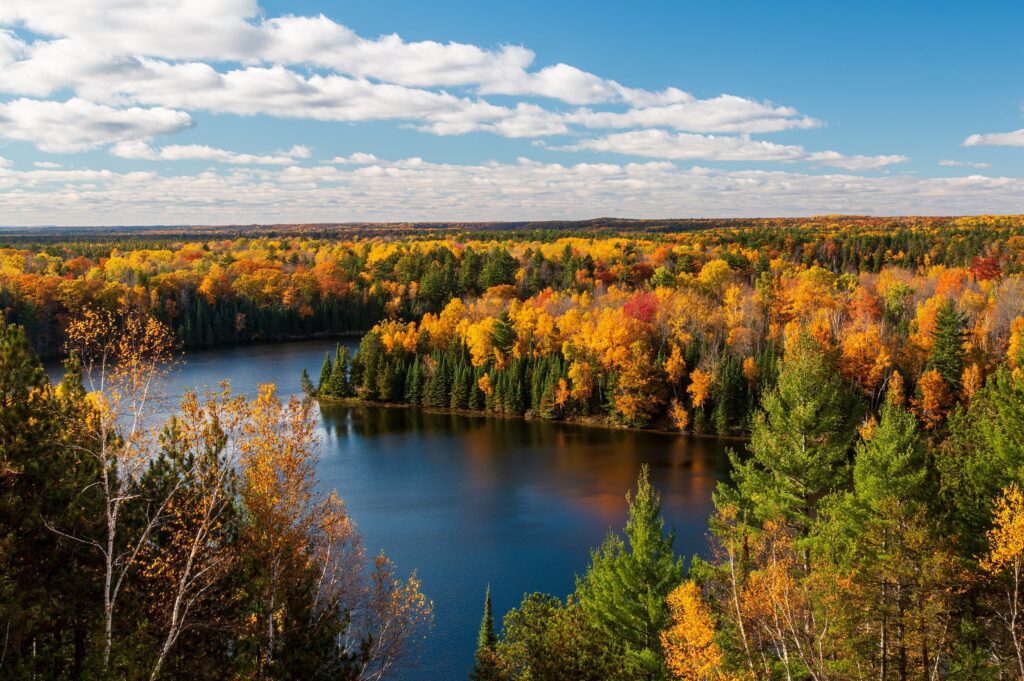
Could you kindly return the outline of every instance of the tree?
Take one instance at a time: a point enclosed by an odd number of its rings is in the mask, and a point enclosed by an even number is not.
[[[958,389],[964,368],[965,356],[964,344],[966,336],[964,316],[958,311],[955,302],[948,298],[937,311],[932,336],[933,345],[929,365],[939,373],[947,385],[954,391]]]
[[[635,496],[627,495],[628,515],[624,540],[611,532],[601,547],[591,553],[591,564],[585,575],[577,580],[577,594],[581,606],[607,635],[625,643],[628,660],[648,678],[661,676],[663,664],[660,646],[660,633],[670,620],[665,598],[683,579],[683,561],[675,557],[673,550],[674,532],[664,532],[664,521],[660,514],[660,495],[650,484],[648,466],[641,467]]]
[[[240,462],[239,447],[245,436],[247,410],[245,401],[232,397],[226,386],[221,393],[208,394],[203,404],[192,391],[184,395],[179,415],[173,417],[163,434],[163,450],[152,466],[142,486],[151,481],[171,488],[180,487],[167,504],[164,519],[152,542],[141,551],[138,559],[144,567],[144,576],[154,593],[167,595],[158,599],[163,622],[163,639],[150,674],[151,681],[157,679],[171,652],[181,636],[202,612],[230,600],[223,583],[235,566],[236,555],[231,546],[235,472]]]
[[[857,445],[851,491],[840,491],[823,502],[823,519],[816,530],[815,542],[820,574],[834,573],[836,583],[844,584],[843,597],[851,606],[837,636],[851,658],[871,667],[878,678],[924,676],[952,652],[946,634],[956,615],[955,598],[959,592],[960,568],[948,542],[928,519],[935,493],[929,472],[926,445],[912,413],[889,401],[882,408],[881,419],[870,439]]]
[[[672,676],[683,681],[699,681],[730,678],[723,673],[724,655],[715,638],[715,620],[710,608],[704,601],[699,587],[694,581],[684,581],[669,594],[667,600],[672,623],[661,633],[661,643],[665,656],[665,664]]]
[[[62,668],[71,677],[82,677],[89,661],[85,643],[101,616],[98,583],[102,570],[95,552],[81,550],[83,544],[67,536],[98,536],[102,505],[95,482],[98,476],[95,459],[81,456],[76,444],[85,429],[84,392],[76,359],[66,361],[66,375],[58,386],[51,385],[21,326],[0,324],[0,458],[0,629],[3,633],[0,673],[11,678],[46,678]]]
[[[525,596],[519,607],[512,610],[505,616],[502,636],[497,648],[501,678],[513,681],[631,681],[637,677],[623,663],[624,648],[621,641],[607,635],[590,614],[570,597],[564,605],[557,597],[535,593]]]
[[[348,349],[339,344],[327,383],[326,394],[331,397],[340,398],[351,396],[351,388],[349,380]]]
[[[1017,379],[1007,367],[1001,367],[988,379],[983,387],[972,399],[966,410],[956,410],[950,418],[948,437],[938,452],[937,463],[940,470],[942,506],[948,509],[948,522],[952,525],[965,553],[969,555],[978,555],[986,549],[983,539],[991,523],[991,502],[1011,483],[1021,484],[1024,479],[1024,381]]]
[[[993,527],[988,533],[989,551],[981,558],[980,567],[997,582],[1000,598],[993,599],[993,608],[1001,625],[1003,635],[1009,639],[1011,654],[1007,655],[1005,649],[999,651],[1001,657],[1013,659],[1012,674],[1024,679],[1024,603],[1024,496],[1016,484],[1009,484],[995,501]]]
[[[96,484],[102,493],[104,526],[100,537],[67,536],[96,549],[102,557],[104,568],[102,595],[104,627],[103,670],[108,670],[113,646],[114,620],[118,601],[130,572],[137,567],[136,559],[164,518],[164,510],[180,486],[175,485],[156,498],[145,499],[136,493],[136,486],[155,454],[156,440],[151,424],[154,414],[153,394],[168,371],[172,357],[173,337],[169,329],[156,320],[132,311],[120,318],[105,310],[87,309],[67,326],[68,350],[81,358],[84,375],[94,397],[82,443],[83,455],[94,458],[99,469]],[[125,527],[125,511],[132,505],[144,508],[144,520],[135,528]]]
[[[734,488],[720,486],[715,505],[734,503],[749,512],[754,521],[782,519],[791,524],[803,535],[809,530],[816,501],[823,495],[844,485],[849,478],[848,454],[855,430],[856,414],[855,403],[829,358],[810,335],[802,333],[783,358],[774,388],[763,398],[761,413],[756,416],[749,446],[751,458],[744,460],[732,453]]]
[[[317,391],[324,390],[330,380],[332,369],[332,364],[329,351],[325,355],[320,372],[317,387]]]
[[[498,681],[501,677],[499,671],[496,651],[497,639],[494,629],[490,590],[488,585],[485,596],[484,611],[481,623],[474,666],[470,674],[471,681]]]
[[[303,393],[308,396],[314,396],[317,394],[317,390],[313,384],[306,369],[304,367],[300,379],[300,388]]]

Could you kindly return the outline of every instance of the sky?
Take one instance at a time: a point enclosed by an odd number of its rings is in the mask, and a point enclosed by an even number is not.
[[[568,1],[468,2],[457,1],[105,0],[0,0],[0,225],[248,224],[371,221],[477,221],[586,219],[603,216],[657,218],[851,214],[967,214],[1024,212],[1024,7],[1022,0],[901,2]]]

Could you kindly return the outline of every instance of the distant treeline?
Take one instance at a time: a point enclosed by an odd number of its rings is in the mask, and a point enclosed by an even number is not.
[[[985,259],[1006,276],[1021,272],[1024,223],[1019,216],[966,218],[860,218],[635,221],[603,219],[576,223],[545,223],[240,226],[217,228],[137,228],[104,235],[81,229],[5,232],[0,250],[0,306],[7,321],[23,324],[36,351],[49,357],[61,351],[67,319],[85,307],[148,312],[171,325],[185,347],[362,333],[385,318],[414,322],[427,312],[439,313],[453,297],[476,298],[495,285],[507,285],[520,301],[544,291],[596,294],[610,286],[640,290],[677,286],[680,277],[699,274],[710,261],[725,261],[736,279],[751,284],[779,262],[801,267],[818,266],[836,275],[875,273],[890,265],[913,270],[935,266],[970,267]]]

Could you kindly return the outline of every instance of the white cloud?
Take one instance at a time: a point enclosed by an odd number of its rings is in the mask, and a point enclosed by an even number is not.
[[[32,163],[34,167],[42,169],[54,169],[61,168],[63,165],[55,162],[41,161],[36,161]]]
[[[336,157],[327,162],[331,164],[345,164],[366,165],[376,163],[379,159],[373,154],[361,152],[356,152],[346,157]]]
[[[795,110],[728,95],[701,100],[673,86],[658,92],[626,87],[563,62],[533,70],[534,53],[524,47],[505,45],[490,49],[462,43],[408,42],[393,34],[370,40],[323,16],[289,16],[264,18],[255,0],[110,0],[71,4],[57,0],[6,0],[0,8],[0,25],[29,30],[42,37],[29,43],[8,31],[0,34],[0,91],[43,98],[67,89],[84,98],[113,105],[138,104],[239,114],[346,121],[394,119],[415,120],[421,129],[443,135],[481,130],[512,137],[564,134],[570,125],[604,127],[665,126],[693,132],[766,132],[816,126],[819,122]],[[628,112],[581,110],[558,112],[527,103],[503,108],[479,97],[492,94],[552,98],[576,105],[630,104]],[[328,71],[306,76],[294,68],[312,65]],[[463,87],[470,93],[459,96],[436,88]]]
[[[785,162],[806,161],[849,170],[868,170],[908,161],[908,157],[895,155],[879,156],[846,156],[835,151],[811,152],[798,145],[784,145],[742,136],[721,136],[684,133],[673,133],[657,129],[647,129],[613,134],[600,138],[586,139],[574,144],[552,149],[566,151],[591,151],[676,160],[748,161],[778,161]]]
[[[1024,147],[1024,128],[1016,131],[999,133],[973,134],[966,138],[962,144],[967,147],[984,145]]]
[[[312,152],[306,147],[297,145],[288,150],[267,155],[243,154],[204,145],[170,145],[154,148],[142,141],[133,140],[120,142],[112,147],[109,153],[122,158],[141,160],[164,161],[196,160],[238,165],[290,165],[301,159],[308,158]]]
[[[978,169],[986,169],[991,167],[991,164],[983,162],[972,162],[953,160],[940,160],[937,165],[944,167],[968,167]]]
[[[775,132],[790,129],[819,127],[821,122],[801,114],[791,107],[781,107],[729,95],[721,95],[712,99],[698,100],[691,97],[689,100],[632,109],[625,112],[595,111],[583,109],[568,115],[568,120],[593,128],[666,127],[692,132],[759,133]]]
[[[32,143],[45,152],[77,152],[124,140],[145,138],[180,131],[193,125],[188,113],[160,107],[152,108],[129,107],[120,109],[75,98],[64,101],[45,101],[23,98],[0,104],[0,137]]]
[[[152,173],[116,173],[106,170],[0,170],[0,213],[7,224],[124,224],[298,222],[365,220],[483,220],[587,218],[602,215],[658,217],[827,214],[832,213],[913,214],[963,214],[1019,211],[1024,179],[973,175],[948,178],[925,178],[909,175],[866,177],[848,173],[822,174],[756,170],[727,171],[704,168],[680,169],[670,162],[563,164],[529,161],[467,165],[432,163],[419,158],[351,164],[277,168],[239,167],[190,175],[163,176]]]

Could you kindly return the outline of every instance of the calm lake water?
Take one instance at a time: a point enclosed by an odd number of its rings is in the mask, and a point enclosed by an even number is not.
[[[465,679],[472,664],[485,587],[490,583],[497,620],[528,592],[549,592],[563,597],[574,589],[574,577],[587,569],[590,548],[597,546],[610,529],[620,530],[625,520],[625,493],[634,483],[642,463],[650,464],[652,481],[663,493],[663,513],[676,534],[676,552],[688,556],[706,551],[706,535],[712,489],[727,472],[726,443],[715,439],[586,427],[547,422],[428,413],[415,410],[328,406],[320,408],[322,448],[319,468],[322,484],[339,491],[362,533],[370,555],[383,549],[403,574],[415,569],[435,607],[434,629],[419,654],[418,667],[401,672],[400,681]],[[307,342],[278,345],[251,346],[191,353],[172,378],[171,395],[229,380],[234,392],[252,396],[260,383],[276,383],[282,396],[296,392],[303,367],[316,379],[325,351],[334,348],[334,342]]]

